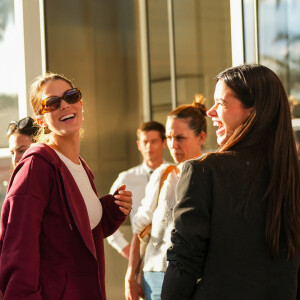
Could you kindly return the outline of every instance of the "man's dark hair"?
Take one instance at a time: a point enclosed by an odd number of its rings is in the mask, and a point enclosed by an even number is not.
[[[145,122],[141,123],[141,124],[137,130],[137,137],[139,141],[141,132],[156,131],[158,131],[160,134],[161,139],[164,140],[166,139],[165,133],[165,129],[164,125],[158,122],[154,121],[148,121],[150,122]]]

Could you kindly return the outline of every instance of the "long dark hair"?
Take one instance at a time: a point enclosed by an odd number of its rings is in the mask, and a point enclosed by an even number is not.
[[[265,197],[267,205],[265,235],[268,249],[273,258],[279,254],[279,243],[281,235],[286,239],[288,257],[294,256],[296,252],[300,250],[300,230],[299,165],[291,120],[290,109],[287,96],[281,81],[275,73],[263,65],[242,65],[237,67],[230,68],[218,74],[217,80],[223,80],[233,91],[245,107],[253,109],[248,118],[219,149],[218,152],[223,152],[228,150],[258,153],[257,170],[266,161],[269,172],[268,184],[265,193]]]

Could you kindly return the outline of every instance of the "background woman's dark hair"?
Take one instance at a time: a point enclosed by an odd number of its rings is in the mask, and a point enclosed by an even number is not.
[[[221,146],[218,152],[229,150],[257,153],[256,175],[260,173],[260,169],[267,164],[269,173],[268,184],[265,194],[267,205],[266,226],[265,230],[267,246],[273,258],[279,254],[279,241],[281,236],[285,237],[289,257],[293,256],[300,248],[300,213],[299,190],[299,166],[291,120],[290,108],[287,96],[281,81],[275,73],[263,65],[243,65],[225,70],[217,76],[217,80],[223,80],[234,92],[243,105],[248,108],[253,107],[248,118],[233,134],[225,144]]]
[[[31,141],[34,142],[36,141],[36,137],[40,128],[33,118],[29,117],[25,117],[19,121],[11,121],[8,126],[7,131],[7,138],[9,139],[10,136],[14,134],[21,134],[30,137]]]
[[[200,94],[195,95],[195,99],[192,104],[185,105],[181,105],[176,108],[168,114],[167,118],[170,119],[174,118],[187,119],[188,123],[190,129],[194,131],[195,136],[199,135],[202,132],[207,132],[207,126],[206,115],[207,109],[203,103],[207,100]]]

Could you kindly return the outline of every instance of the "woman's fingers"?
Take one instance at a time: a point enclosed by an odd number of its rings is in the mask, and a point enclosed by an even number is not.
[[[119,205],[120,210],[126,215],[127,215],[130,213],[132,206],[132,192],[130,191],[125,190],[126,186],[127,185],[122,185],[118,190],[118,195],[113,196],[118,200],[115,200],[115,202],[118,206]]]

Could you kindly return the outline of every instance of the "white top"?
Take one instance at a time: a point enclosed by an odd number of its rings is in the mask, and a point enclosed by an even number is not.
[[[159,193],[159,189],[161,178],[168,164],[163,164],[153,172],[149,182],[146,187],[146,194],[135,216],[134,217],[132,225],[134,233],[140,233],[146,226],[152,222],[151,236],[145,252],[143,271],[159,271],[157,272],[165,271],[167,267],[166,252],[171,245],[171,232],[173,228],[173,218],[172,216],[174,207],[176,202],[175,193],[178,181],[178,177],[175,170],[169,173]],[[157,202],[158,192],[159,194],[158,205]]]
[[[59,152],[55,150],[59,157],[65,164],[69,170],[73,177],[75,181],[84,200],[89,218],[91,229],[93,229],[97,226],[100,221],[102,217],[103,212],[101,203],[93,189],[87,174],[81,162],[81,160],[79,165],[73,162],[65,156]]]
[[[137,211],[139,206],[140,206],[141,202],[145,195],[145,189],[148,182],[151,174],[153,171],[144,161],[143,163],[126,171],[121,172],[116,180],[113,184],[110,190],[110,194],[113,194],[122,184],[126,184],[126,189],[131,191],[133,195],[132,196],[132,209],[130,215],[130,220],[132,224],[133,218]],[[118,229],[115,233],[107,238],[109,244],[119,252],[125,247],[129,244],[127,240],[124,237],[121,231]]]

